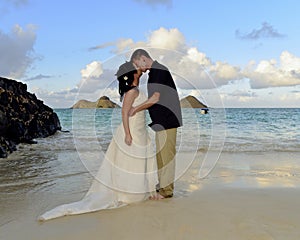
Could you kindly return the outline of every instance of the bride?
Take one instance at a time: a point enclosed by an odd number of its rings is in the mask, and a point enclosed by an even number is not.
[[[39,216],[38,220],[43,221],[63,216],[79,214],[97,211],[103,209],[108,209],[120,207],[130,203],[141,201],[155,195],[155,187],[157,183],[156,164],[155,157],[151,150],[150,139],[146,130],[145,117],[145,112],[142,111],[129,118],[129,112],[131,108],[145,102],[151,106],[159,100],[159,93],[155,93],[148,99],[138,90],[139,80],[142,73],[134,67],[131,62],[126,62],[119,67],[116,75],[119,82],[119,93],[123,101],[122,110],[122,122],[115,131],[113,138],[108,148],[102,163],[94,179],[90,188],[84,197],[79,201],[58,206]]]

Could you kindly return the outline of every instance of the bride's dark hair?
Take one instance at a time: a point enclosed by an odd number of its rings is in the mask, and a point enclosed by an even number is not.
[[[137,71],[133,64],[131,62],[127,62],[127,60],[124,64],[120,65],[120,66],[116,74],[117,78],[119,82],[119,87],[120,101],[122,101],[123,97],[124,94],[131,89],[135,87],[136,86],[132,86],[132,84],[134,80],[134,74],[138,72]]]

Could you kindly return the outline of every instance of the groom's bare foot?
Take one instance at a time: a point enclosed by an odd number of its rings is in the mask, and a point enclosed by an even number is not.
[[[165,198],[165,197],[158,193],[157,192],[156,199],[156,200],[160,200]]]
[[[155,200],[155,196],[151,196],[150,195],[149,200]]]

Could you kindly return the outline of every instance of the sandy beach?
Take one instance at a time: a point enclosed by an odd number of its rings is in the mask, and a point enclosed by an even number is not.
[[[207,240],[218,239],[300,239],[300,195],[299,180],[300,172],[297,163],[300,153],[241,153],[237,154],[222,153],[221,157],[213,171],[205,179],[196,179],[195,174],[199,168],[200,161],[195,161],[191,167],[184,176],[176,182],[176,193],[174,198],[157,201],[147,201],[111,210],[105,210],[93,213],[64,217],[44,222],[37,222],[35,218],[45,210],[43,204],[38,204],[30,211],[5,222],[0,229],[0,239],[6,240],[19,239],[25,240],[54,239],[58,240],[101,239],[203,239]],[[54,207],[67,199],[54,200],[50,201]],[[204,153],[198,153],[197,157],[201,159]],[[192,157],[188,154],[184,154],[184,159]],[[71,196],[74,200],[80,196]]]

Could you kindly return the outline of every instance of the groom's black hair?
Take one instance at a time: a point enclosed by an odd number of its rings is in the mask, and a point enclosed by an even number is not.
[[[137,71],[133,64],[131,62],[127,62],[127,60],[124,64],[120,65],[120,66],[116,74],[117,78],[119,82],[119,87],[120,101],[122,101],[123,96],[126,92],[135,87],[136,86],[132,86],[132,84],[134,80],[134,74],[138,72]]]

